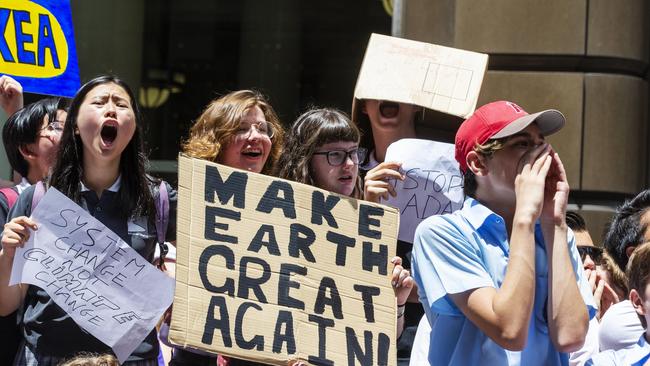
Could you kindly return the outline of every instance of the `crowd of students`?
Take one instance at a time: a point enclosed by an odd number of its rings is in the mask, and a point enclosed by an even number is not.
[[[398,365],[504,365],[641,364],[650,357],[645,328],[650,310],[650,264],[649,223],[650,192],[645,191],[617,211],[605,240],[605,252],[584,237],[584,221],[567,211],[569,188],[563,163],[545,138],[561,129],[566,122],[560,111],[550,110],[529,114],[516,103],[501,101],[481,106],[460,126],[455,140],[456,157],[463,175],[466,199],[461,210],[427,219],[418,227],[413,244],[399,241],[390,279],[396,302]],[[176,191],[171,186],[147,174],[139,108],[129,85],[115,76],[100,76],[83,85],[71,101],[49,97],[22,108],[22,89],[16,81],[4,75],[0,79],[0,105],[10,116],[3,129],[3,140],[8,159],[22,179],[16,186],[0,190],[0,212],[5,223],[1,241],[0,266],[1,364],[44,365],[110,363],[110,348],[84,331],[41,288],[31,285],[8,286],[15,252],[40,225],[29,218],[38,186],[55,187],[94,216],[152,264],[158,259],[156,227],[156,202],[161,184],[167,189],[170,206],[166,240],[176,245]],[[364,100],[352,118],[334,108],[314,108],[302,113],[286,131],[268,100],[256,91],[240,89],[213,100],[197,118],[181,148],[184,154],[246,171],[270,175],[318,187],[345,196],[376,202],[397,194],[389,180],[404,180],[400,161],[384,161],[388,145],[402,138],[416,138],[415,117],[421,107],[388,101]],[[173,349],[171,360],[164,361],[156,328],[152,330],[124,364],[131,365],[253,365],[248,361],[182,348]],[[147,235],[131,232],[130,221],[146,222]]]

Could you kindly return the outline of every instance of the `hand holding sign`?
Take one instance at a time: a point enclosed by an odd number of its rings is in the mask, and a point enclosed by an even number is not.
[[[2,243],[15,251],[11,276],[10,286],[20,283],[35,285],[43,289],[79,326],[113,349],[120,362],[124,362],[154,328],[163,313],[172,302],[174,281],[150,264],[118,236],[82,208],[54,188],[49,188],[32,214],[32,219],[20,216],[6,225]],[[38,230],[29,234],[29,229],[36,229],[35,223],[39,223]]]
[[[391,179],[390,184],[394,186],[396,197],[389,197],[381,202],[400,209],[400,218],[399,239],[411,243],[417,226],[421,221],[430,216],[440,214],[450,213],[461,207],[464,199],[463,188],[463,179],[454,156],[454,145],[433,141],[414,139],[402,139],[390,145],[386,154],[386,160],[402,161],[401,169],[404,179]]]
[[[2,238],[2,247],[4,251],[10,258],[14,258],[17,247],[22,248],[30,237],[30,230],[37,230],[37,224],[31,219],[25,216],[21,216],[13,219],[4,226]]]
[[[378,203],[382,200],[389,200],[389,195],[395,198],[397,194],[393,186],[388,180],[404,180],[405,176],[399,172],[399,170],[403,164],[399,162],[384,162],[367,172],[364,181],[364,198],[365,200]]]
[[[389,285],[392,278],[399,291],[409,283],[407,274],[398,264],[391,273],[389,253],[395,253],[398,213],[394,209],[338,195],[306,185],[233,169],[202,160],[180,156],[179,161],[179,217],[176,297],[170,330],[170,340],[178,345],[269,364],[287,365],[298,359],[314,364],[394,365],[396,359],[395,332],[397,325],[394,288]]]
[[[395,292],[396,300],[398,305],[402,305],[406,302],[409,295],[414,284],[413,278],[410,276],[410,272],[402,267],[402,259],[397,256],[391,259],[391,261],[394,265],[391,281]]]

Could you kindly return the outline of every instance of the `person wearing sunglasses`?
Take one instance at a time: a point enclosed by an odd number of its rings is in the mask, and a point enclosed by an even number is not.
[[[618,303],[621,298],[610,281],[609,271],[601,266],[604,260],[603,249],[594,245],[593,240],[587,229],[584,218],[577,212],[573,211],[567,211],[565,219],[567,225],[572,231],[574,235],[577,249],[582,262],[585,275],[590,285],[594,300],[598,307],[597,313],[590,321],[588,330],[583,347],[579,350],[570,354],[569,360],[572,365],[581,363],[600,351],[599,341],[598,337],[600,325],[600,321],[607,310],[614,304]]]
[[[363,193],[359,171],[359,164],[365,160],[366,150],[359,147],[360,133],[358,129],[343,112],[330,108],[322,108],[308,110],[300,116],[293,125],[287,139],[284,152],[278,164],[280,168],[278,177],[311,185],[343,195],[355,198],[363,198]],[[395,294],[398,307],[397,312],[397,337],[401,335],[404,325],[404,306],[414,283],[408,270],[402,268],[402,259],[398,256],[394,256],[391,261],[394,265],[391,281]]]
[[[607,280],[608,276],[601,266],[603,259],[603,249],[594,245],[593,240],[588,231],[583,217],[575,211],[567,211],[565,219],[568,227],[573,231],[575,237],[577,249],[583,264],[585,275],[589,282],[592,288],[592,292],[594,296],[594,301],[600,306],[595,319],[600,320],[609,307],[620,300],[615,290]]]

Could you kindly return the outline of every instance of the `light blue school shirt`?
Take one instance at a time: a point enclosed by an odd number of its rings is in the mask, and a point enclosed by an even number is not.
[[[526,347],[521,351],[508,351],[497,344],[464,316],[448,295],[482,287],[500,288],[505,277],[509,254],[509,245],[504,219],[472,198],[467,198],[462,209],[451,214],[434,216],[423,221],[416,230],[412,262],[413,276],[418,286],[421,303],[429,320],[433,319],[428,356],[431,365],[542,365],[546,366],[568,365],[568,354],[557,352],[549,338],[546,311],[546,302],[548,295],[548,270],[545,246],[539,222],[535,227],[535,265],[536,271],[534,308],[530,321]],[[573,233],[569,229],[568,240],[571,260],[582,297],[588,307],[590,319],[595,315],[596,309],[589,284],[584,276]]]
[[[643,366],[650,358],[650,345],[645,339],[645,334],[643,334],[635,345],[629,348],[622,349],[615,351],[610,349],[594,356],[583,365],[587,366],[623,366],[621,365],[630,366]]]

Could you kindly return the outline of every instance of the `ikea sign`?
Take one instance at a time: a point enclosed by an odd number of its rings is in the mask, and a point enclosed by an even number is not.
[[[65,96],[73,96],[79,87],[80,83],[70,6],[69,0],[1,0],[0,5],[0,31],[2,35],[0,39],[0,74],[6,74],[12,76],[22,84],[25,91],[35,93]]]

